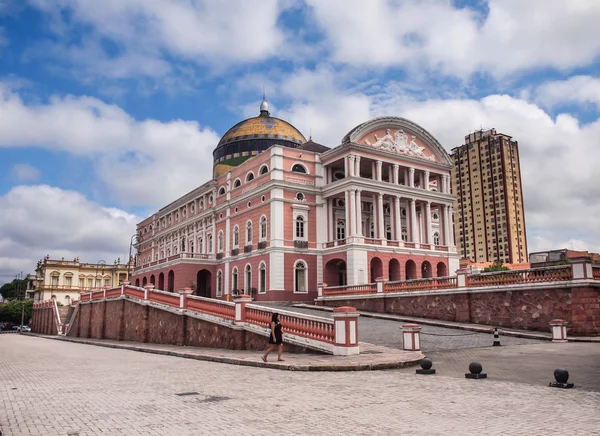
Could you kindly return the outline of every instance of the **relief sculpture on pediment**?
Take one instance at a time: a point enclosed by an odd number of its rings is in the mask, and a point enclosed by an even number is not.
[[[398,129],[392,136],[391,129],[386,129],[384,135],[380,137],[377,133],[372,133],[375,141],[371,142],[368,137],[364,137],[364,143],[367,145],[384,150],[398,153],[425,159],[432,161],[436,161],[436,157],[433,153],[429,155],[426,152],[426,147],[419,145],[415,136],[411,135],[410,143],[408,134],[404,130]]]

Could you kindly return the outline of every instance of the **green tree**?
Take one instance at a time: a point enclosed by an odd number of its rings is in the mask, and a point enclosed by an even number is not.
[[[19,280],[15,279],[11,282],[5,283],[0,289],[0,293],[3,297],[3,298],[8,300],[16,298],[22,297],[27,285],[27,280]],[[17,291],[19,294],[21,295],[17,295]]]
[[[32,300],[18,300],[14,299],[5,304],[0,305],[0,322],[11,322],[14,324],[20,324],[21,318],[22,309],[22,305],[24,304],[25,310],[24,323],[28,323],[32,316],[33,302]]]
[[[481,271],[483,273],[494,272],[509,271],[509,268],[505,266],[500,262],[495,261],[491,266],[490,266],[486,268]]]

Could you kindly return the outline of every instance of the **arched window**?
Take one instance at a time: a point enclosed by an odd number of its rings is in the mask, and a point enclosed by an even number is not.
[[[402,228],[402,236],[401,234],[402,241],[406,242],[408,241],[407,230],[406,228]]]
[[[269,170],[267,165],[264,165],[260,168],[259,173],[261,175],[267,174]]]
[[[218,238],[218,251],[221,252],[223,251],[223,231],[219,231]]]
[[[219,197],[220,196],[225,194],[225,192],[226,192],[224,187],[221,187],[218,192]]]
[[[252,222],[250,221],[248,221],[246,225],[246,241],[247,245],[253,244],[252,243]]]
[[[213,247],[212,245],[213,241],[213,237],[211,233],[208,237],[208,252],[211,253],[213,252]]]
[[[306,264],[302,261],[297,261],[294,267],[294,292],[299,293],[307,293],[307,271]]]
[[[246,295],[250,295],[251,294],[252,280],[252,276],[251,265],[247,264],[245,268],[244,289]]]
[[[440,246],[440,236],[438,232],[435,232],[433,236],[434,241],[434,245]]]
[[[266,293],[266,264],[262,261],[259,267],[259,287],[258,292],[261,293]]]
[[[392,233],[391,226],[388,225],[386,228],[386,238],[387,240],[391,240],[392,238]]]
[[[373,222],[372,222],[370,226],[370,238],[375,238],[375,226]]]
[[[198,241],[198,252],[203,253],[204,253],[204,249],[203,238],[199,238]]]
[[[265,240],[267,237],[267,220],[266,216],[262,216],[261,218],[260,229],[260,238],[261,240]]]
[[[235,188],[237,188],[241,186],[241,181],[240,179],[236,179],[233,186]]]
[[[304,219],[301,215],[296,218],[296,227],[295,232],[296,238],[303,239],[304,239],[305,233],[305,226]]]
[[[190,241],[188,245],[189,247],[189,251],[190,253],[194,253],[194,242],[192,241]]]
[[[294,164],[292,168],[292,172],[301,173],[306,174],[307,172],[306,168],[303,165],[299,164]]]
[[[185,252],[186,242],[185,244],[185,239],[181,239],[181,252]]]
[[[250,181],[254,180],[254,174],[251,172],[249,172],[246,177],[246,182],[250,182]]]
[[[238,291],[238,271],[237,267],[234,267],[232,271],[232,291]]]
[[[223,281],[222,272],[220,269],[217,273],[217,288],[216,293],[217,297],[221,297],[222,295],[223,285]]]
[[[238,247],[239,245],[239,227],[237,226],[234,227],[233,238],[233,243],[234,247]]]
[[[338,220],[337,223],[337,239],[340,240],[344,240],[345,238],[345,222],[342,220]]]

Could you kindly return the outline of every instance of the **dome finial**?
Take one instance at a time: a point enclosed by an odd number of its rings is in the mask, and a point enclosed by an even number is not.
[[[260,115],[265,116],[270,116],[268,109],[268,102],[266,101],[266,97],[264,87],[263,88],[263,99],[260,105]]]

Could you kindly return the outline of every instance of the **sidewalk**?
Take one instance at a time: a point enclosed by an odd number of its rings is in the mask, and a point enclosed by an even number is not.
[[[358,311],[361,317],[367,317],[377,319],[412,323],[464,330],[482,333],[490,333],[494,328],[494,326],[479,324],[456,322],[398,315]],[[552,336],[550,332],[533,331],[514,329],[508,329],[501,327],[497,327],[500,335],[532,339],[552,341]],[[312,304],[299,303],[291,306],[293,307],[329,312],[333,312],[333,307],[310,305]],[[600,343],[600,337],[580,337],[568,336],[568,342],[593,342]]]
[[[285,362],[278,362],[276,354],[272,353],[266,363],[261,360],[262,351],[243,351],[170,345],[94,339],[41,335],[30,333],[23,333],[26,335],[90,345],[113,348],[213,362],[294,371],[353,371],[395,369],[417,364],[425,356],[420,352],[411,352],[364,343],[360,343],[361,354],[356,356],[337,356],[321,354],[300,354],[284,353]]]

